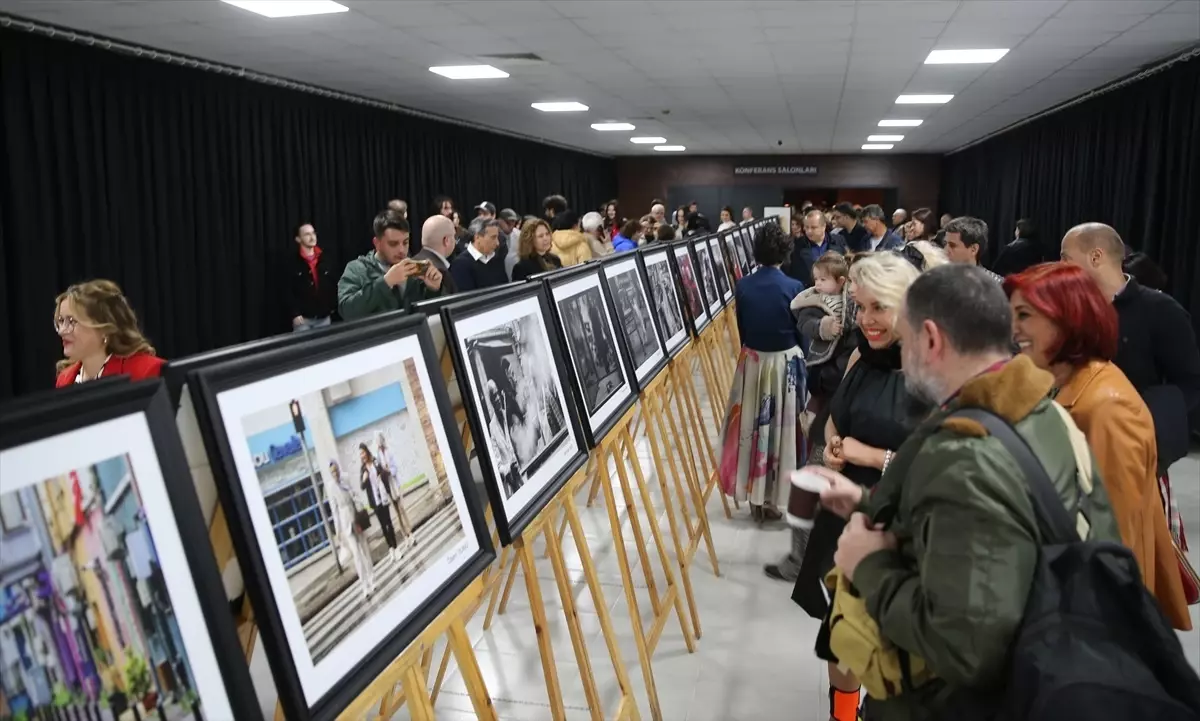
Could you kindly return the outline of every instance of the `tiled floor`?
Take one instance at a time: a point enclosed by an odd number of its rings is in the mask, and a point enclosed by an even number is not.
[[[690,571],[702,631],[693,653],[688,653],[676,617],[669,618],[651,663],[666,721],[759,721],[768,720],[823,721],[827,718],[825,667],[811,653],[817,624],[790,601],[791,586],[764,577],[761,566],[776,559],[788,546],[788,533],[781,523],[759,529],[750,521],[745,507],[726,520],[716,495],[707,504],[721,575],[715,577],[702,544]],[[501,720],[538,721],[551,718],[524,581],[518,577],[506,615],[497,616],[490,631],[482,631],[483,610],[467,625],[486,684]],[[592,509],[582,507],[586,492],[578,497],[584,525],[629,677],[644,719],[650,715],[610,527],[602,495]],[[591,718],[549,561],[541,558],[539,541],[538,571],[568,720]],[[575,586],[576,606],[607,718],[614,709],[620,694],[603,639],[595,604],[587,588],[573,543],[563,544]],[[1200,537],[1200,453],[1194,453],[1171,469],[1185,521],[1195,538]],[[437,718],[459,721],[476,718],[454,663],[436,707]],[[634,548],[627,518],[623,530],[642,613],[648,619],[651,612],[643,571]],[[1180,635],[1192,665],[1200,669],[1200,631]],[[639,454],[651,486],[658,487],[644,437],[639,443]],[[652,565],[660,590],[666,586],[651,545]],[[667,543],[671,543],[665,515],[657,518]],[[1200,541],[1193,541],[1192,561],[1200,566]],[[1200,608],[1193,607],[1193,620],[1200,627]],[[663,507],[658,493],[654,493],[656,507]],[[409,718],[404,708],[395,719]]]

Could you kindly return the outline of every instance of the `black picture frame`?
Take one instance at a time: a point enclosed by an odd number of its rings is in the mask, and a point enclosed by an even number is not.
[[[634,379],[639,390],[649,385],[666,366],[669,358],[659,325],[654,319],[653,302],[650,293],[642,254],[636,250],[610,256],[603,260],[601,278],[605,287],[613,315],[618,319],[620,333],[630,365],[634,372]],[[644,309],[645,324],[649,327],[656,347],[642,364],[638,365],[633,348],[633,337],[627,323],[636,319],[626,314],[625,299],[621,297],[622,288],[617,287],[616,277],[631,274],[632,280],[636,283],[634,304]]]
[[[739,229],[732,229],[722,236],[722,246],[726,262],[733,279],[733,285],[736,290],[736,283],[746,276],[749,272],[748,263],[745,259],[745,251],[738,239]]]
[[[677,283],[677,287],[684,316],[687,321],[693,337],[698,337],[711,321],[708,304],[704,297],[696,261],[691,246],[691,241],[685,239],[670,245],[671,261]]]
[[[589,448],[593,448],[603,440],[622,416],[636,401],[639,388],[635,368],[609,287],[605,283],[603,263],[594,262],[571,267],[568,272],[559,272],[543,281],[565,364],[572,398],[577,408],[583,435]],[[595,411],[590,410],[593,403],[579,373],[580,363],[588,360],[575,357],[580,347],[572,348],[569,332],[585,327],[582,318],[564,316],[561,310],[559,292],[565,287],[573,285],[580,281],[594,283],[594,289],[599,295],[605,317],[599,320],[601,324],[607,323],[611,332],[619,382]],[[600,353],[599,342],[582,343],[583,356]],[[598,418],[593,419],[602,408],[608,412]]]
[[[125,441],[125,462],[138,488],[139,517],[148,525],[161,584],[158,593],[164,593],[172,610],[197,608],[198,614],[175,620],[184,636],[184,651],[194,682],[202,653],[209,661],[218,679],[206,677],[203,684],[224,695],[222,700],[200,688],[194,688],[200,703],[197,717],[210,721],[224,721],[224,712],[218,715],[210,707],[227,705],[233,718],[261,721],[262,717],[247,663],[238,640],[235,621],[226,602],[207,531],[187,470],[182,447],[174,427],[172,407],[165,384],[158,379],[135,382],[86,383],[79,387],[34,394],[21,402],[0,407],[0,469],[9,453],[20,453],[22,448],[54,438],[56,451],[52,461],[63,464],[45,475],[49,477],[102,462],[99,458],[84,463],[71,460],[78,447],[56,439],[67,434],[104,434],[107,427],[112,438],[100,439],[118,450]],[[157,480],[134,454],[140,452],[132,445],[139,440],[121,426],[139,414],[143,418],[160,475]],[[0,471],[0,481],[28,487],[10,468]],[[155,497],[165,497],[168,508],[152,508]],[[202,634],[183,633],[185,624],[190,629],[201,623]],[[175,590],[168,585],[167,564],[171,567]],[[118,484],[110,503],[125,493]],[[165,557],[176,545],[182,557]],[[101,504],[99,512],[110,518],[108,504]],[[151,487],[161,481],[161,494]],[[122,543],[126,558],[131,553]]]
[[[395,313],[343,324],[319,335],[298,334],[281,346],[196,369],[188,375],[187,382],[195,404],[233,540],[284,713],[290,720],[323,721],[333,719],[369,685],[495,558],[480,499],[474,489],[468,461],[458,433],[425,317]],[[249,507],[230,439],[230,425],[242,419],[225,419],[220,411],[222,394],[271,378],[375,348],[387,343],[415,338],[420,352],[412,358],[424,364],[437,410],[428,420],[441,425],[446,441],[441,463],[452,467],[459,482],[463,507],[457,511],[464,538],[474,536],[476,548],[443,583],[363,654],[345,668],[313,702],[309,701],[291,649],[295,641],[288,636],[263,553],[278,553],[277,547],[264,552],[256,536],[256,520]],[[347,385],[361,375],[346,379]]]
[[[718,291],[720,293],[723,305],[727,305],[733,298],[733,293],[736,279],[730,269],[723,235],[717,234],[710,237],[709,242],[710,257],[717,283]]]
[[[714,319],[724,305],[724,300],[717,290],[715,268],[712,262],[708,235],[700,237],[690,239],[689,249],[691,253],[701,281],[700,288],[710,319]]]
[[[496,294],[448,305],[442,308],[442,321],[447,337],[475,448],[502,546],[510,545],[577,471],[586,463],[588,451],[578,408],[570,393],[571,385],[567,377],[563,343],[556,326],[545,283],[534,282],[507,286]],[[470,360],[463,351],[464,345],[460,327],[463,323],[504,308],[529,305],[532,300],[546,333],[546,339],[553,367],[552,372],[557,381],[567,434],[565,441],[569,457],[524,503],[508,508],[505,503],[506,495],[495,466],[486,423],[481,411],[480,389],[469,369]],[[561,450],[556,447],[553,451],[556,455]]]
[[[671,250],[666,244],[654,244],[640,249],[642,270],[654,310],[652,314],[669,359],[675,358],[690,341],[691,335],[689,328],[691,324],[679,288],[679,281]],[[678,320],[679,326],[672,329],[673,323],[668,324],[668,320]],[[668,317],[673,313],[674,319]]]
[[[754,239],[757,235],[753,225],[748,228],[743,229],[741,236],[741,241],[745,249],[750,273],[755,272],[759,266],[754,254]]]

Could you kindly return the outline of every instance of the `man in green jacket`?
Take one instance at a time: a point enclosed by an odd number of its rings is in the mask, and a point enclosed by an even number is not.
[[[442,275],[429,261],[421,262],[408,258],[410,228],[406,220],[398,212],[386,210],[376,216],[373,226],[374,234],[373,243],[375,250],[348,263],[338,284],[338,311],[344,320],[354,320],[381,313],[404,309],[414,301],[439,295],[442,283]]]
[[[926,272],[911,285],[897,322],[902,345],[904,371],[909,390],[939,407],[892,457],[874,494],[868,499],[861,488],[839,474],[821,469],[831,482],[821,499],[827,509],[850,518],[834,559],[861,595],[884,637],[909,654],[920,657],[937,678],[892,698],[867,700],[867,721],[915,721],[933,718],[954,690],[997,691],[1004,681],[1009,649],[1020,627],[1039,552],[1039,533],[1024,474],[1004,446],[974,420],[946,418],[961,407],[983,407],[1005,418],[1031,446],[1068,508],[1079,508],[1090,539],[1121,541],[1100,477],[1093,472],[1090,495],[1079,483],[1067,423],[1048,398],[1054,379],[1024,356],[1011,357],[1011,315],[1004,291],[981,268],[949,264]]]

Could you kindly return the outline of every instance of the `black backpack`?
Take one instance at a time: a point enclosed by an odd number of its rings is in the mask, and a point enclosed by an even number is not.
[[[969,693],[957,694],[943,714],[944,719],[1001,719],[1005,721],[1059,721],[1067,718],[1094,721],[1200,721],[1200,678],[1185,658],[1180,641],[1142,581],[1136,560],[1129,549],[1117,543],[1079,540],[1073,512],[1064,505],[1040,462],[1021,436],[1003,419],[983,409],[969,408],[952,414],[978,421],[1013,455],[1026,477],[1043,544],[1021,625],[1011,649],[1004,694],[984,699]]]

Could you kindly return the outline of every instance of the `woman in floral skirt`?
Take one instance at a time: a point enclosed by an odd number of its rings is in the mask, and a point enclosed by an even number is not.
[[[739,281],[735,289],[737,323],[742,345],[721,434],[719,471],[723,492],[750,504],[752,516],[759,522],[780,519],[790,491],[789,473],[804,463],[805,440],[800,421],[807,399],[804,357],[789,303],[804,288],[802,283],[785,275],[779,268],[790,259],[794,242],[776,223],[760,228],[754,244],[754,255],[761,269]]]

